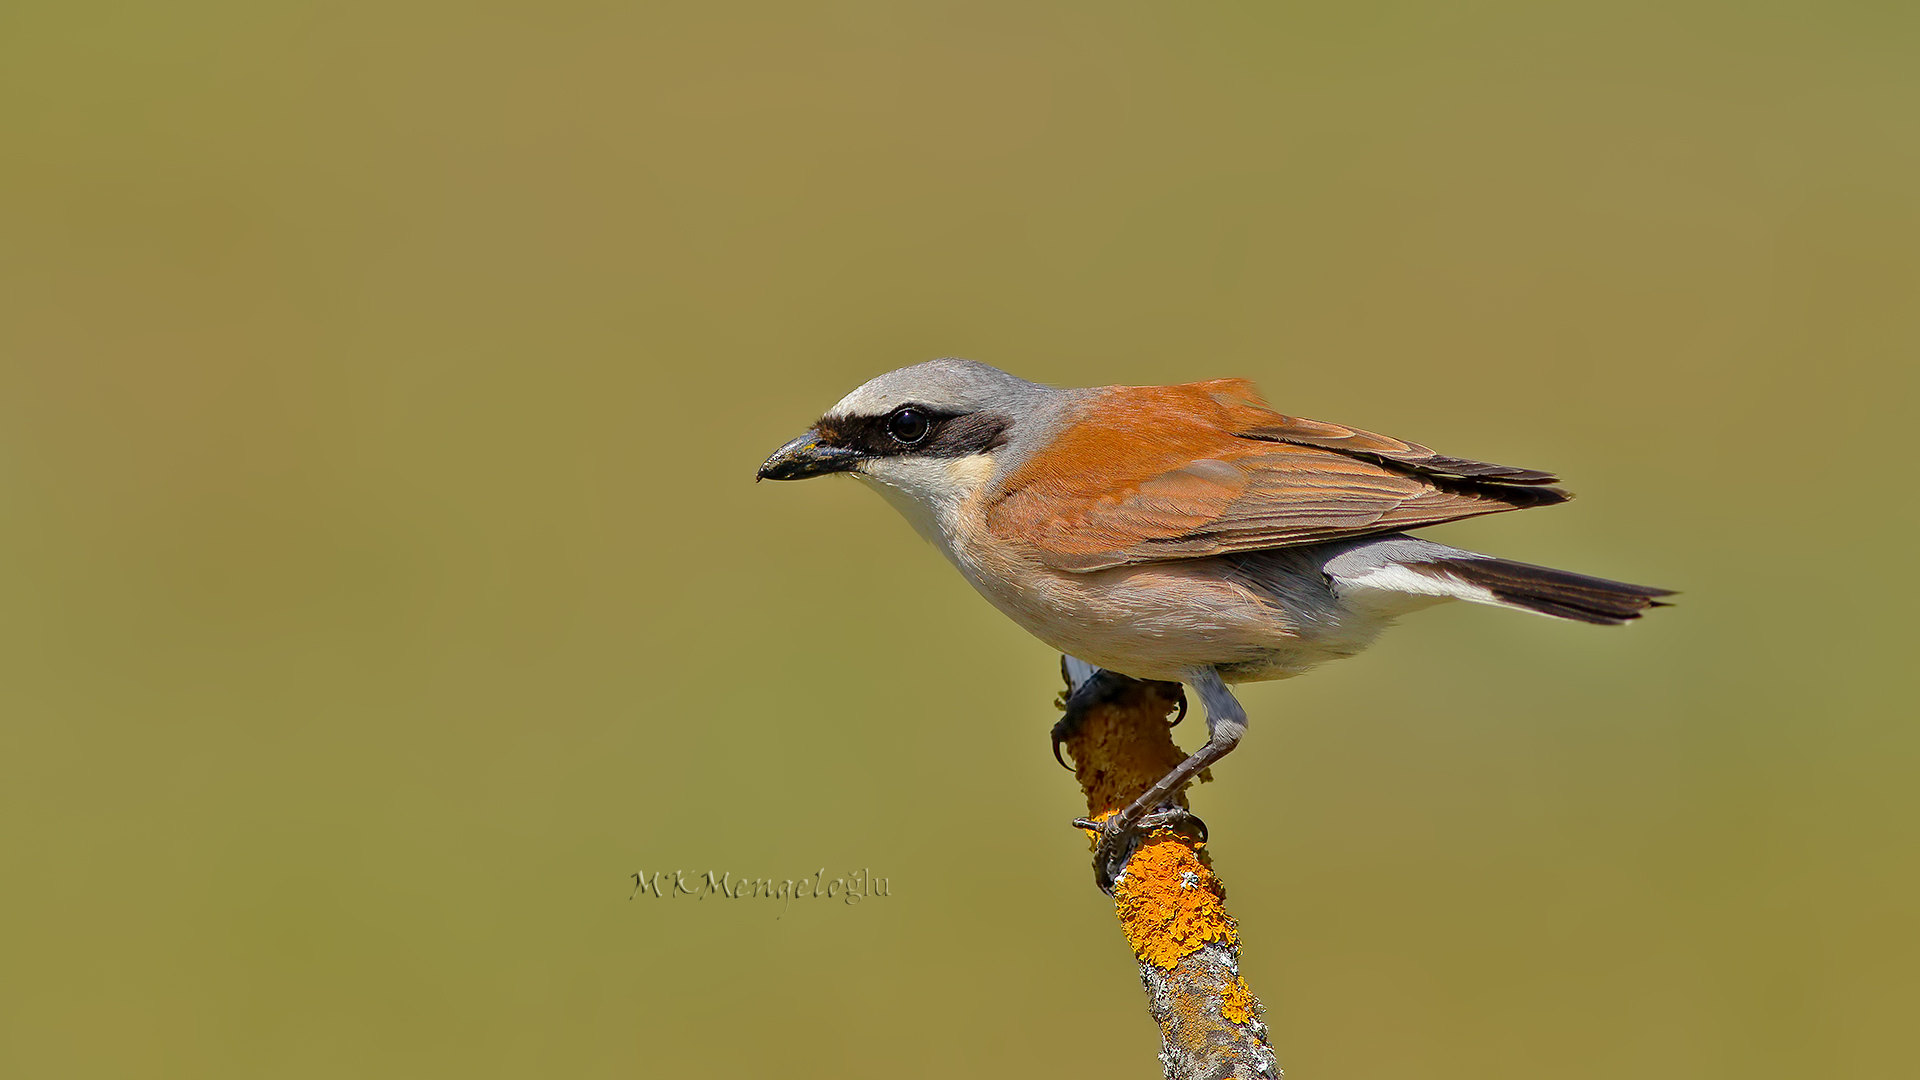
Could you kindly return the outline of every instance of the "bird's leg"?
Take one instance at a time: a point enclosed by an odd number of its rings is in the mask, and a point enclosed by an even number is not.
[[[1145,832],[1157,826],[1198,819],[1181,807],[1162,805],[1201,772],[1233,749],[1246,730],[1246,713],[1212,667],[1192,671],[1187,679],[1199,694],[1205,707],[1210,736],[1206,744],[1179,764],[1123,810],[1102,822],[1078,821],[1081,827],[1099,830],[1100,838],[1094,856],[1095,881],[1104,892],[1110,892]]]

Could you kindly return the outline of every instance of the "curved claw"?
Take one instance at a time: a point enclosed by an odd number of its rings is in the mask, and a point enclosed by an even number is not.
[[[1184,818],[1185,822],[1191,824],[1198,832],[1197,844],[1203,845],[1209,840],[1209,833],[1205,821],[1189,811]]]
[[[1176,727],[1186,718],[1188,711],[1188,700],[1184,685],[1180,685],[1177,700],[1177,713],[1169,724],[1169,728]]]
[[[1067,762],[1062,755],[1062,748],[1073,735],[1081,722],[1081,714],[1070,705],[1066,713],[1052,727],[1050,731],[1053,754],[1057,762],[1068,771],[1076,771],[1075,767]]]
[[[1115,885],[1124,874],[1140,836],[1131,826],[1119,827],[1110,819],[1103,822],[1089,822],[1099,833],[1092,861],[1096,885],[1103,894],[1112,895]]]

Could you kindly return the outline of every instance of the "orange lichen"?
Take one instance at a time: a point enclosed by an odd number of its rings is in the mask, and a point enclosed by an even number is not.
[[[1224,908],[1224,889],[1190,839],[1167,830],[1158,830],[1139,847],[1114,891],[1117,912],[1125,935],[1139,960],[1170,971],[1178,961],[1213,940],[1232,945],[1236,940],[1236,926]]]
[[[1258,1014],[1261,1007],[1242,977],[1235,976],[1227,986],[1220,1002],[1219,1012],[1224,1019],[1234,1024],[1246,1024],[1253,1020]]]

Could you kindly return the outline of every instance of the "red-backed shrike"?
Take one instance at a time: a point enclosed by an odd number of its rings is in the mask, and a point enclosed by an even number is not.
[[[783,481],[846,471],[875,486],[998,609],[1054,649],[1123,675],[1189,684],[1206,705],[1209,742],[1105,825],[1094,869],[1104,889],[1121,870],[1142,819],[1238,743],[1247,718],[1227,684],[1288,677],[1363,649],[1400,614],[1456,598],[1590,623],[1619,624],[1635,619],[1670,592],[1504,560],[1408,536],[1403,530],[1495,512],[1560,503],[1570,497],[1548,473],[1444,456],[1415,443],[1273,412],[1248,381],[1231,379],[1167,386],[1055,389],[974,362],[943,358],[886,373],[852,392],[761,466],[758,477]]]

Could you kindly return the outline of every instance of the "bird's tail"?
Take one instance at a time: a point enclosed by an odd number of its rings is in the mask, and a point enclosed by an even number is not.
[[[1673,590],[1637,585],[1492,557],[1476,556],[1467,558],[1447,559],[1418,566],[1423,572],[1443,574],[1470,587],[1470,591],[1457,594],[1466,599],[1506,606],[1571,620],[1604,625],[1618,625],[1640,618],[1647,608],[1667,606],[1657,598],[1673,595]]]
[[[1453,598],[1523,610],[1588,623],[1615,625],[1638,619],[1650,607],[1665,606],[1658,598],[1673,595],[1671,590],[1642,586],[1488,556],[1405,535],[1395,534],[1328,549],[1330,556],[1320,566],[1341,592],[1357,597],[1369,595],[1389,608],[1423,606],[1442,598]]]

